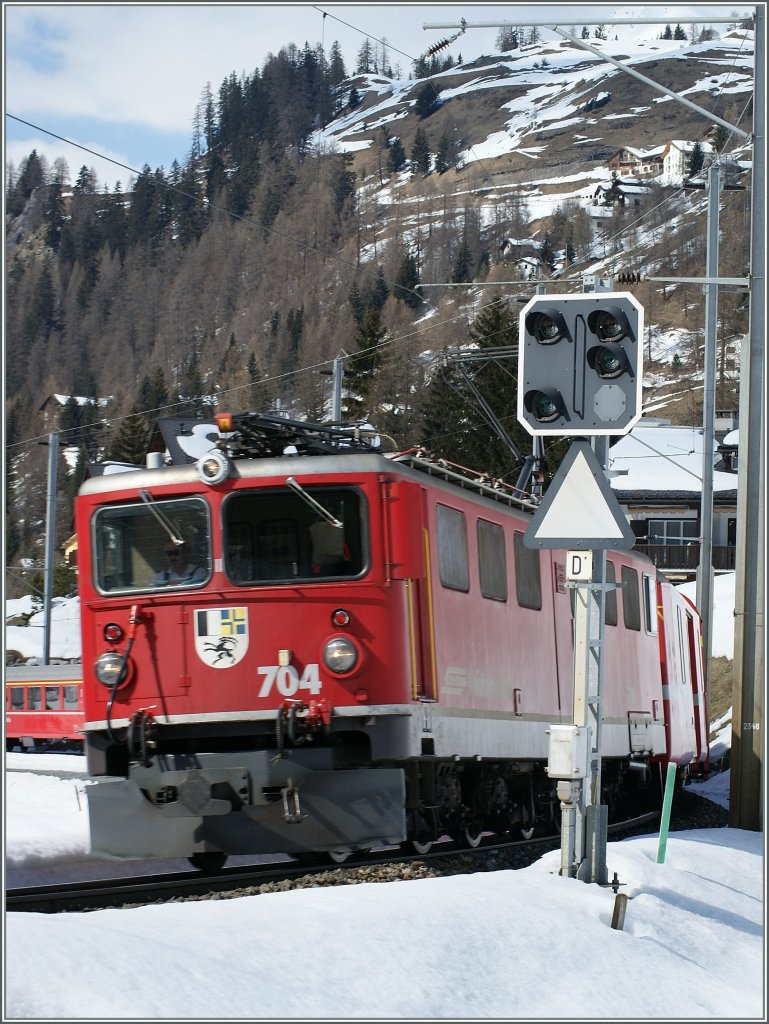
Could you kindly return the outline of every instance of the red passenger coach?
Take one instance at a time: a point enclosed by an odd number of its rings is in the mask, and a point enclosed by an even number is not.
[[[6,696],[5,721],[6,750],[38,751],[47,750],[69,750],[83,752],[83,729],[85,718],[81,665],[47,665],[43,666],[16,666],[6,668],[5,692]]]
[[[77,501],[88,767],[101,781],[87,788],[93,849],[118,856],[185,856],[202,866],[221,862],[228,854],[327,851],[340,858],[352,850],[409,841],[421,849],[445,833],[475,846],[484,830],[529,833],[560,818],[559,803],[546,773],[549,725],[572,720],[573,617],[563,551],[531,551],[522,544],[534,506],[513,489],[487,483],[417,452],[382,455],[372,437],[344,428],[245,413],[221,418],[217,445],[197,462],[95,477],[84,483]],[[702,668],[690,673],[684,711],[662,670],[679,656],[676,644],[698,638],[699,619],[687,612],[690,634],[659,630],[668,609],[681,610],[680,601],[646,558],[632,553],[609,553],[609,571],[620,585],[606,604],[603,795],[613,803],[657,791],[660,764],[701,760],[703,731],[697,740],[691,712],[695,695],[705,715]]]

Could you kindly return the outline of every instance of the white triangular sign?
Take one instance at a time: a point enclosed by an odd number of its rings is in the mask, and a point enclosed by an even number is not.
[[[583,441],[573,442],[558,470],[524,537],[525,546],[532,548],[565,548],[578,549],[631,548],[636,539],[617,500],[610,488],[604,472],[590,445]]]

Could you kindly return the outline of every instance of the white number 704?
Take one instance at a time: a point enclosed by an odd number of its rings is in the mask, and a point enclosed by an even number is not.
[[[308,663],[300,677],[295,667],[291,665],[285,666],[259,666],[256,672],[265,676],[258,694],[260,698],[269,696],[274,685],[282,696],[290,697],[297,693],[299,689],[307,690],[314,695],[320,693],[322,686],[318,663]]]

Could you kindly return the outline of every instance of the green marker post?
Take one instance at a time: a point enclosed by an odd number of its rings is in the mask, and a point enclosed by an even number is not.
[[[669,825],[676,774],[676,766],[672,761],[668,764],[660,828],[660,832],[657,859],[658,864],[664,863]]]

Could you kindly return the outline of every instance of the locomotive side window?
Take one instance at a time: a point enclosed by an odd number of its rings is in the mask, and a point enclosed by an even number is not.
[[[314,581],[360,576],[367,564],[365,507],[362,495],[355,488],[306,487],[300,493],[287,489],[241,491],[228,497],[223,506],[224,530],[225,572],[234,583],[251,585],[276,582]]]
[[[158,586],[185,587],[202,585],[210,577],[211,545],[208,505],[202,500],[197,498],[166,500],[154,500],[144,503],[103,508],[97,511],[93,525],[94,562],[96,585],[104,593],[151,589]],[[180,539],[184,542],[180,550],[174,539]]]
[[[466,522],[465,515],[460,511],[438,504],[436,508],[437,540],[440,581],[446,588],[469,592],[469,569]]]
[[[10,708],[13,711],[20,711],[24,710],[24,688],[19,686],[13,686],[9,688]]]
[[[541,582],[539,551],[527,548],[523,543],[524,533],[516,531],[514,535],[516,594],[519,606],[536,610],[542,609]]]
[[[648,574],[643,574],[644,615],[646,631],[651,634],[657,634],[656,582],[654,577]]]
[[[59,710],[61,705],[61,697],[60,688],[57,686],[45,686],[45,705],[47,710]]]
[[[616,626],[618,623],[617,590],[612,588],[606,591],[605,596],[604,619],[606,625]],[[607,584],[616,582],[616,572],[614,563],[607,558],[606,565],[606,580]]]
[[[42,710],[42,688],[39,686],[29,686],[27,692],[27,710]]]
[[[623,612],[624,624],[627,629],[640,630],[641,626],[638,574],[636,570],[629,566],[623,566],[621,570],[621,576],[623,592]]]
[[[480,586],[483,596],[492,600],[507,601],[507,576],[505,542],[505,535],[501,526],[478,518],[477,529]]]

